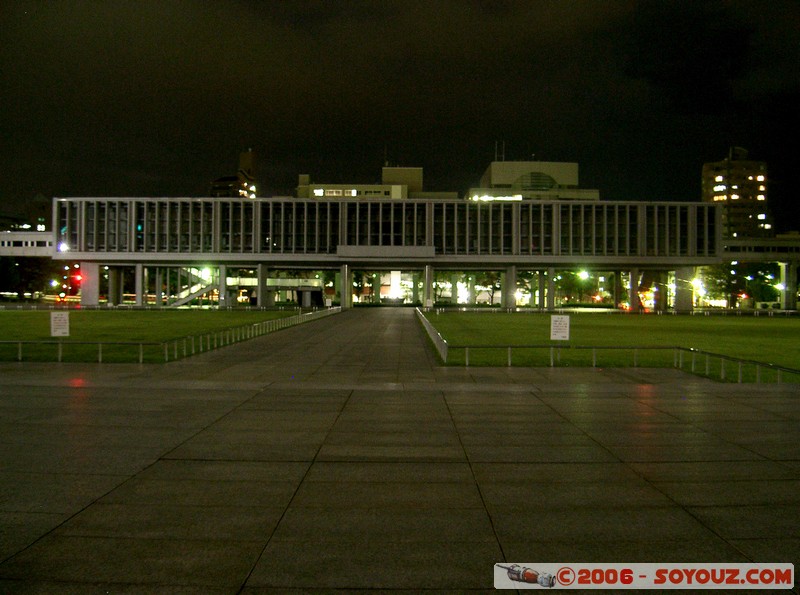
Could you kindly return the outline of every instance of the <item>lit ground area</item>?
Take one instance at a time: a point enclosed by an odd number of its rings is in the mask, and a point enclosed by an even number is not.
[[[671,369],[461,368],[438,366],[411,309],[358,309],[167,365],[0,364],[0,591],[45,593],[140,592],[201,593],[317,592],[366,589],[492,593],[495,562],[800,562],[800,387],[796,385],[732,385],[703,380]]]

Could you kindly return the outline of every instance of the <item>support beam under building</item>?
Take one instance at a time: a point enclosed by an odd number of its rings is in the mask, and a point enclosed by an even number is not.
[[[639,311],[640,307],[639,292],[640,275],[638,267],[630,270],[629,291],[629,301],[630,311],[635,312]]]
[[[555,297],[556,292],[555,283],[555,269],[551,267],[547,269],[546,275],[547,275],[546,307],[547,311],[551,311],[555,310]]]
[[[516,266],[510,266],[503,272],[502,279],[501,307],[508,309],[516,308],[517,275],[517,271]]]
[[[81,277],[80,288],[80,302],[82,306],[97,306],[99,303],[100,271],[100,267],[97,263],[85,262],[80,262]]]
[[[781,292],[781,310],[793,310],[797,309],[798,275],[798,264],[795,262],[787,262],[785,263],[780,263],[780,269],[781,283],[784,288]]]
[[[135,265],[134,275],[135,279],[135,305],[140,307],[143,306],[145,301],[144,296],[144,265],[140,263]]]
[[[352,307],[352,273],[349,265],[343,264],[340,268],[340,304],[342,309],[348,309]]]
[[[108,290],[107,301],[108,305],[118,305],[122,303],[122,278],[121,269],[118,267],[110,266],[108,270]]]
[[[694,278],[695,272],[693,267],[676,268],[675,275],[675,279],[676,293],[674,309],[678,312],[692,312],[694,303],[693,295],[694,287],[692,282]]]
[[[424,284],[423,291],[424,307],[429,308],[433,306],[433,267],[430,265],[425,265],[424,274]]]
[[[229,305],[227,279],[227,265],[220,264],[218,270],[219,280],[218,284],[219,306],[221,308],[230,306]]]

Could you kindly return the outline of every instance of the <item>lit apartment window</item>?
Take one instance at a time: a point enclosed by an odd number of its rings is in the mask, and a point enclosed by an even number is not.
[[[340,189],[326,189],[325,192],[325,196],[342,196],[344,192]]]
[[[761,220],[765,220],[767,216],[765,215],[767,214],[760,213],[762,214],[758,214],[758,219]]]
[[[717,192],[725,191],[726,190],[726,186],[724,184],[722,185],[718,185],[714,186],[714,191]]]
[[[732,194],[731,197],[732,200],[736,200],[740,198],[741,197],[737,194]]]
[[[321,189],[317,188],[319,189],[314,189],[313,194],[314,192],[314,196],[319,197],[321,197],[325,195],[324,189]]]
[[[765,191],[765,187],[764,185],[760,185],[758,189],[758,190],[762,192]]]
[[[763,175],[759,175],[757,178],[758,181],[765,181],[765,176]]]
[[[722,182],[724,178],[720,175],[719,175],[715,177],[715,181],[718,182]]]
[[[724,195],[716,195],[713,197],[713,201],[717,202],[724,201],[725,201],[727,197]]]

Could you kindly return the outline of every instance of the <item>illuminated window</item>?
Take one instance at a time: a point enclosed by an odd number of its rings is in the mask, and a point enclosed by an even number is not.
[[[325,190],[317,188],[319,189],[314,189],[313,194],[314,192],[314,196],[319,197],[325,196],[324,195],[324,191]]]
[[[764,190],[765,192],[765,187],[764,185],[760,185],[758,189],[758,190],[763,192]]]
[[[325,192],[325,196],[342,196],[344,192],[340,189],[326,189]]]
[[[765,220],[767,218],[766,214],[760,213],[762,214],[758,214],[758,219],[761,220]]]
[[[715,177],[715,181],[718,182],[722,182],[724,178],[720,175],[719,175]]]
[[[766,200],[765,197],[765,195],[761,194],[759,195],[757,195],[757,200],[762,201]]]
[[[726,190],[726,186],[724,185],[717,185],[713,188],[715,192],[718,192]]]
[[[764,227],[766,229],[771,229],[772,227],[772,225],[770,224],[765,224]]]
[[[758,181],[765,181],[765,176],[763,175],[759,175],[757,178]]]
[[[740,198],[741,197],[737,194],[732,194],[731,197],[732,200],[736,200]]]
[[[724,195],[716,195],[713,197],[713,201],[717,202],[724,201],[725,201],[727,197]]]

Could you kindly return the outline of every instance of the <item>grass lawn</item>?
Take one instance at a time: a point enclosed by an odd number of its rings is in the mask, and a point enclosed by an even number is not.
[[[679,346],[798,369],[800,365],[800,318],[790,317],[633,315],[598,313],[570,313],[570,339],[568,343],[550,341],[550,314],[485,312],[443,312],[438,314],[431,312],[426,316],[450,345],[470,346],[483,345],[551,345],[632,347],[637,346]],[[491,358],[488,350],[470,350],[470,365],[505,365],[506,352],[495,350]],[[633,365],[630,353],[599,352],[600,365]],[[591,351],[562,350],[562,358],[567,358],[566,364],[581,358],[585,365],[591,365]],[[640,352],[639,365],[648,365],[649,358],[666,357],[671,366],[673,355]],[[463,350],[453,348],[453,363],[464,363]],[[549,365],[549,350],[539,350],[538,358],[547,360],[546,364],[533,362],[534,365]],[[520,349],[518,357],[524,358],[526,353]]]
[[[199,335],[230,328],[244,326],[297,314],[294,310],[269,311],[247,310],[165,310],[137,310],[126,311],[116,310],[69,310],[70,337],[62,338],[64,361],[97,361],[97,347],[70,345],[81,342],[136,342],[159,343],[193,335]],[[0,341],[56,341],[50,335],[50,310],[21,311],[17,310],[0,310]],[[138,361],[138,347],[104,346],[104,361]],[[24,345],[24,360],[53,361],[57,353],[55,346],[43,346],[39,347]],[[17,344],[0,344],[0,361],[17,360]],[[144,361],[163,361],[163,349],[148,346]]]

